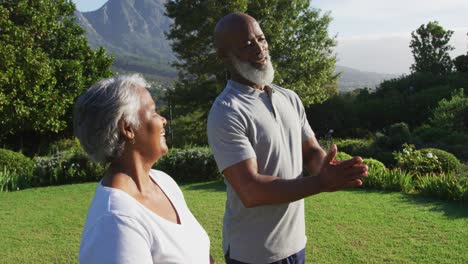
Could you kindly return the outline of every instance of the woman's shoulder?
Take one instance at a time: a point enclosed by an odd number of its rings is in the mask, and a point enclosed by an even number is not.
[[[150,171],[150,175],[153,179],[154,181],[158,183],[163,184],[163,186],[170,189],[169,191],[174,191],[183,197],[183,194],[179,186],[175,180],[170,176],[164,172],[159,170],[151,169]]]
[[[136,200],[132,197],[126,192],[121,189],[103,186],[102,184],[99,184],[96,189],[95,195],[88,211],[88,216],[99,218],[104,215],[114,217],[137,218],[141,211],[139,207],[140,206],[136,206]]]
[[[161,181],[162,181],[171,185],[175,185],[178,189],[178,185],[173,178],[166,173],[162,171],[153,169],[150,170],[150,175],[156,182]]]

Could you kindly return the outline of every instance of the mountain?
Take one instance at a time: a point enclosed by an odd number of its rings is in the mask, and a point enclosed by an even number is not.
[[[110,0],[96,11],[82,13],[76,10],[76,20],[86,32],[89,43],[93,47],[103,46],[115,57],[114,70],[119,72],[132,71],[144,73],[147,78],[169,82],[176,78],[177,73],[171,64],[176,58],[165,35],[173,22],[165,15],[165,8],[164,3],[168,0]],[[338,82],[340,91],[348,91],[358,88],[367,87],[373,89],[383,80],[398,77],[394,75],[360,71],[355,69],[336,65],[335,73],[342,72]]]
[[[86,12],[75,11],[76,20],[86,32],[89,43],[93,47],[103,46],[107,49],[109,53],[115,56],[115,62],[114,66],[117,71],[136,71],[148,74],[171,79],[175,78],[177,72],[170,65],[175,58],[165,34],[169,29],[172,22],[165,14],[164,0],[110,0],[96,11]]]
[[[336,65],[335,69],[335,73],[342,73],[338,80],[338,86],[340,92],[348,92],[360,88],[369,88],[372,90],[376,88],[382,81],[398,77],[398,75],[394,74],[389,74],[372,72],[362,71],[352,68]]]

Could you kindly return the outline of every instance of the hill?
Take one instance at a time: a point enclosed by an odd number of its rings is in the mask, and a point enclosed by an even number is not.
[[[348,92],[360,88],[369,88],[372,90],[376,88],[382,81],[398,77],[398,75],[372,72],[361,71],[356,69],[342,66],[336,65],[335,69],[335,73],[342,73],[338,81],[339,90],[342,92]]]
[[[172,52],[170,45],[165,36],[172,22],[165,14],[164,0],[110,0],[97,10],[89,12],[82,12],[76,11],[75,15],[78,22],[86,32],[89,42],[92,47],[103,46],[107,49],[109,53],[115,56],[115,61],[114,68],[118,71],[135,71],[168,79],[172,79],[176,77],[176,70],[171,67],[171,62],[175,60],[175,56]]]

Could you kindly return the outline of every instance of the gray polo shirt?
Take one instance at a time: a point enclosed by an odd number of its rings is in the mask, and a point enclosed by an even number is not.
[[[307,121],[303,105],[296,93],[272,84],[263,91],[257,90],[234,81],[229,80],[223,92],[218,96],[211,109],[208,118],[208,140],[220,171],[247,159],[256,158],[260,174],[272,175],[285,179],[293,179],[301,176],[303,168],[302,149],[302,143],[315,135]],[[229,248],[230,258],[249,263],[267,263],[279,260],[298,252],[305,247],[306,242],[304,216],[304,200],[289,203],[248,208],[244,207],[237,194],[226,180],[227,188],[227,197],[223,229],[223,247],[225,254]]]

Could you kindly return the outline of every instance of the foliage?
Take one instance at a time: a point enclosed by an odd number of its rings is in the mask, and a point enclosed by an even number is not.
[[[363,163],[367,165],[368,167],[368,175],[376,175],[381,174],[381,173],[386,171],[387,169],[385,165],[381,162],[375,159],[369,158],[365,158],[364,160],[363,158]]]
[[[432,148],[426,148],[420,150],[422,154],[428,156],[432,155],[436,157],[438,157],[437,158],[441,165],[442,172],[448,173],[451,172],[455,172],[461,169],[462,165],[462,164],[453,154],[440,149]]]
[[[375,140],[376,145],[380,147],[380,148],[394,150],[403,144],[411,141],[411,134],[408,125],[403,122],[399,122],[401,123],[396,123],[389,126],[384,129],[386,134],[380,133],[376,133],[376,142]]]
[[[328,134],[330,130],[333,130],[333,135],[340,137],[362,137],[362,134],[354,133],[358,135],[352,135],[352,131],[354,128],[356,123],[359,123],[357,117],[356,108],[354,107],[355,95],[350,93],[336,95],[319,104],[313,104],[306,108],[307,115],[309,123],[316,134],[323,135]]]
[[[455,173],[451,172],[451,173],[435,175],[436,174],[429,174],[419,177],[416,183],[416,187],[422,194],[427,196],[436,197],[447,200],[464,201],[468,201],[468,177],[465,175],[459,175]]]
[[[415,61],[411,68],[412,72],[427,72],[436,75],[444,75],[451,72],[453,67],[453,63],[448,52],[455,48],[448,44],[453,33],[451,30],[446,30],[436,21],[432,21],[426,25],[422,25],[415,31],[411,33],[412,38],[410,45]]]
[[[53,1],[49,0],[37,1],[17,0],[19,1],[2,1],[0,5],[0,72],[0,121],[2,128],[0,132],[0,140],[6,136],[15,138],[30,133],[45,135],[62,132],[71,124],[71,107],[76,97],[86,88],[96,81],[111,74],[110,67],[112,59],[106,55],[104,49],[91,50],[87,43],[84,32],[74,21],[75,5],[70,1],[63,0]]]
[[[79,140],[76,138],[65,138],[57,141],[49,145],[49,146],[46,152],[47,155],[51,155],[55,154],[59,152],[70,151],[76,153],[84,153],[84,151],[80,144]]]
[[[340,161],[347,160],[353,158],[352,156],[342,151],[339,151],[336,156],[335,159]]]
[[[176,149],[171,149],[168,154],[164,156],[155,164],[154,168],[165,172],[176,180],[193,182],[194,181],[198,181],[217,180],[222,178],[221,174],[218,170],[215,160],[209,148],[205,147],[194,147],[196,148]]]
[[[27,177],[32,174],[32,172],[34,165],[33,161],[29,158],[20,153],[5,149],[0,148],[0,171],[4,168],[8,171],[14,174],[19,176],[23,176]]]
[[[29,175],[15,173],[17,172],[14,170],[7,169],[7,167],[3,167],[3,169],[0,169],[0,192],[12,191],[21,190],[29,187]]]
[[[50,156],[34,157],[35,165],[34,174],[31,180],[31,185],[35,187],[40,186],[45,186],[67,184],[78,183],[92,181],[96,181],[103,177],[104,169],[103,165],[92,162],[84,152],[76,152],[72,151],[66,151],[58,152]]]
[[[464,93],[464,89],[458,89],[453,92],[450,100],[444,99],[439,101],[438,105],[432,112],[432,116],[429,120],[430,125],[441,129],[447,132],[452,132],[456,131],[468,133],[468,97]]]
[[[413,130],[413,135],[418,137],[422,140],[426,142],[436,142],[440,140],[447,135],[447,131],[446,131],[441,128],[437,127],[433,127],[426,124],[423,125]]]
[[[339,139],[334,141],[334,142],[337,146],[339,151],[342,151],[348,153],[353,156],[357,156],[370,157],[372,152],[372,145],[373,141],[369,139]]]
[[[233,1],[183,1],[168,1],[166,5],[168,17],[174,19],[174,23],[168,35],[168,39],[172,41],[172,47],[179,59],[175,65],[179,71],[179,77],[174,89],[168,95],[168,99],[172,104],[175,119],[195,111],[203,113],[200,117],[190,121],[197,124],[206,123],[207,113],[214,100],[225,85],[228,75],[222,62],[218,60],[213,43],[213,31],[218,20],[229,13],[234,12],[245,12],[257,19],[267,38],[273,63],[276,69],[275,83],[297,92],[306,106],[326,99],[331,94],[336,93],[331,89],[323,89],[336,82],[336,77],[333,72],[336,59],[332,50],[335,45],[335,40],[329,37],[327,30],[331,19],[328,13],[321,14],[319,10],[310,8],[310,1],[306,0],[288,1],[284,0],[262,1],[239,0]]]
[[[410,171],[417,174],[440,173],[443,171],[441,162],[439,160],[438,156],[431,152],[424,152],[415,149],[414,145],[403,144],[403,149],[400,151],[394,152],[395,159],[397,160],[397,166],[401,169],[406,171]]]
[[[415,73],[410,75],[384,81],[375,92],[370,93],[364,89],[354,93],[338,95],[327,100],[321,104],[317,104],[306,108],[307,117],[310,124],[318,136],[325,136],[330,129],[334,130],[333,136],[349,138],[350,137],[369,138],[369,131],[381,131],[388,135],[388,128],[393,124],[403,122],[410,128],[418,127],[428,122],[439,102],[445,98],[449,100],[453,91],[461,87],[468,87],[468,74],[454,73],[447,76],[436,76],[429,73]],[[467,95],[468,90],[465,89],[463,94]]]
[[[463,73],[468,73],[468,54],[464,55],[461,55],[455,58],[454,60],[454,64],[457,71]]]
[[[387,166],[393,166],[395,163],[392,153],[386,150],[379,147],[373,139],[339,139],[334,142],[338,147],[339,151],[343,151],[353,156],[359,156],[369,158],[373,158],[378,160],[382,162]]]
[[[367,178],[363,178],[363,187],[365,188],[382,190],[389,191],[402,191],[406,193],[410,192],[414,187],[413,174],[403,170],[399,169],[393,169],[391,170],[381,170],[374,173],[369,174]]]
[[[171,121],[169,126],[170,130],[171,138],[169,138],[168,143],[171,147],[181,148],[188,145],[195,145],[202,146],[207,144],[206,126],[206,122],[202,122],[206,117],[204,113],[198,111],[194,111]]]

